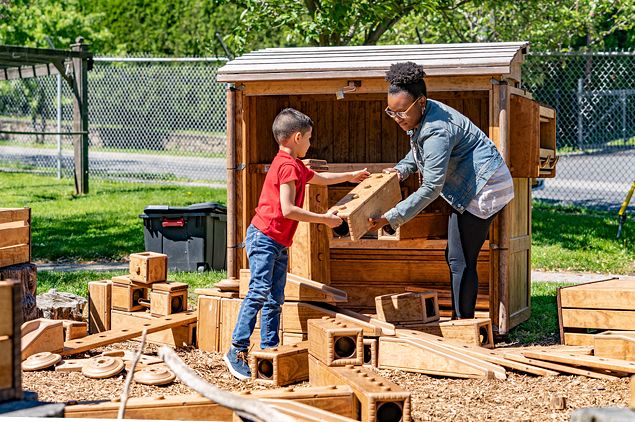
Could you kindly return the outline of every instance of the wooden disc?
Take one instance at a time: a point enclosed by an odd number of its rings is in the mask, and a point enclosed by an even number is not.
[[[34,371],[44,369],[53,366],[61,361],[61,355],[59,354],[48,352],[40,352],[42,353],[37,353],[30,356],[24,361],[22,363],[22,370],[27,371]]]
[[[166,367],[162,365],[155,365],[155,367],[149,367],[139,371],[135,372],[134,376],[134,380],[138,383],[148,385],[163,385],[168,384],[174,381],[176,377],[174,373]]]
[[[108,356],[98,356],[93,358],[92,358],[83,366],[82,371],[83,375],[90,378],[107,378],[116,375],[122,371],[124,367],[124,363],[121,358]]]

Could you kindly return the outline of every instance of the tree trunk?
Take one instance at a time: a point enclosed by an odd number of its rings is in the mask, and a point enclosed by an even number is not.
[[[37,269],[36,265],[29,263],[21,264],[10,266],[0,268],[0,280],[6,280],[10,279],[19,280],[22,286],[22,304],[23,322],[29,321],[38,318],[38,312],[36,298],[35,296],[37,288]]]

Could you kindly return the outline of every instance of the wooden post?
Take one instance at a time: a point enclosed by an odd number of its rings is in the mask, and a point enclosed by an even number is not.
[[[509,263],[509,237],[510,233],[509,220],[509,207],[505,207],[497,218],[499,222],[499,237],[498,241],[499,257],[498,268],[499,272],[498,276],[499,290],[499,304],[498,333],[505,334],[509,331],[510,325],[510,311],[509,307],[510,303],[508,267]],[[506,164],[510,162],[510,154],[508,142],[509,94],[506,84],[501,81],[499,95],[500,95],[499,114],[499,150]]]
[[[88,110],[87,79],[88,63],[86,57],[77,57],[72,59],[73,65],[73,79],[74,83],[72,87],[74,95],[73,108],[73,130],[76,134],[73,141],[74,145],[75,177],[75,186],[77,194],[87,194],[89,190],[88,141]],[[88,46],[84,42],[83,37],[76,37],[76,43],[71,45],[72,51],[83,52],[88,51]]]

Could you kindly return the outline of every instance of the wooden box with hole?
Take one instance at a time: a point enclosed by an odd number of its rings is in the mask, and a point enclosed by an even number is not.
[[[359,365],[363,365],[363,329],[352,327],[341,321],[328,317],[324,317],[321,319],[316,319],[308,320],[308,331],[309,353],[328,366]]]
[[[129,267],[131,280],[140,283],[150,284],[156,282],[162,282],[167,280],[167,273],[168,257],[164,254],[153,252],[144,252],[138,253],[130,254],[130,263]]]
[[[142,303],[148,299],[149,286],[145,284],[136,283],[128,276],[112,276],[111,297],[111,305],[112,309],[126,311],[136,311],[144,309],[146,306]]]
[[[308,353],[309,341],[304,341],[296,344],[276,347],[278,348],[259,350],[252,350],[249,354],[249,362],[252,376],[252,380],[262,383],[278,386],[283,386],[307,380],[309,379],[308,358]]]
[[[152,286],[152,290],[150,296],[150,311],[153,316],[164,316],[176,313],[187,311],[188,284],[179,282],[172,282],[168,283],[154,283]]]
[[[488,318],[476,318],[472,319],[445,320],[427,323],[422,325],[410,328],[449,339],[460,341],[466,344],[479,346],[487,348],[494,348],[494,341],[491,320]]]

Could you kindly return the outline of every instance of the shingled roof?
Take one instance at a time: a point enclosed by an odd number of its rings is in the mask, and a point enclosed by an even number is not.
[[[364,78],[383,77],[392,63],[403,61],[412,61],[423,65],[428,76],[483,75],[503,75],[511,73],[513,63],[522,63],[523,55],[527,52],[528,42],[501,42],[497,43],[432,44],[389,46],[319,47],[285,48],[269,48],[248,53],[229,62],[218,71],[218,82],[230,82],[298,79]]]

